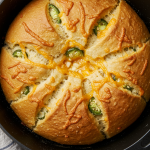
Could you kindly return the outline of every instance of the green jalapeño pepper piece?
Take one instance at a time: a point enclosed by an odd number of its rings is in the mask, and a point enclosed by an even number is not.
[[[67,50],[65,54],[68,58],[73,59],[79,58],[84,56],[84,51],[74,47],[75,48],[69,48],[71,49]]]
[[[101,19],[98,23],[98,30],[104,30],[108,24],[104,19]]]
[[[116,76],[112,74],[112,78],[114,81],[118,81],[117,80]]]
[[[49,11],[51,18],[52,16],[53,21],[56,23],[60,24],[61,22],[61,20],[59,16],[60,11],[59,10],[57,7],[51,4],[49,6],[50,13]]]
[[[133,51],[136,52],[136,48],[133,48]]]
[[[97,37],[97,26],[95,26],[93,30],[94,33]]]
[[[102,19],[98,21],[98,25],[94,27],[93,31],[96,36],[99,30],[100,31],[101,31],[105,29],[108,24],[104,19]]]
[[[129,49],[131,49],[135,52],[136,52],[136,48],[134,47],[129,47]]]
[[[23,56],[23,54],[21,50],[17,50],[13,52],[13,56],[18,58],[18,57],[22,58]]]
[[[25,89],[23,93],[23,94],[27,95],[30,91],[30,89],[28,85],[26,88],[25,86]]]
[[[128,90],[131,91],[133,90],[133,87],[131,87],[128,85],[123,85],[123,88]]]
[[[102,113],[100,109],[96,103],[95,99],[96,98],[92,97],[89,102],[89,103],[88,107],[90,112],[95,115],[102,115]]]
[[[38,118],[39,120],[43,120],[45,118],[45,114],[47,113],[43,112],[40,112]]]
[[[43,120],[45,117],[46,113],[48,113],[48,110],[45,108],[43,108],[39,113],[38,118],[39,120]]]

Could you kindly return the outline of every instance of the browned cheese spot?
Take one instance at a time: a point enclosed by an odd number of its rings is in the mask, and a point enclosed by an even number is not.
[[[29,80],[32,81],[36,80],[38,77],[30,76],[29,75]]]
[[[19,86],[21,87],[17,87],[14,91],[14,94],[18,93],[21,89],[23,86]]]
[[[63,10],[65,12],[66,16],[68,16],[70,11],[72,8],[74,4],[74,3],[68,0],[57,0],[57,2],[62,4]]]
[[[65,135],[65,138],[68,138],[68,135]]]
[[[10,69],[16,67],[18,68],[15,70],[15,74],[11,76],[12,79],[16,79],[15,78],[19,81],[22,82],[22,80],[17,76],[21,73],[26,73],[27,71],[27,69],[19,64],[22,62],[16,62],[18,63],[11,65],[13,66],[8,67],[8,69]],[[13,88],[14,88],[14,94],[18,93],[21,89],[23,86],[22,84],[20,87],[15,88],[15,87],[9,79],[10,78],[5,77],[5,81]],[[4,77],[3,75],[2,77]]]
[[[37,79],[37,77],[31,76],[29,76],[28,80],[20,77],[19,76],[20,73],[27,73],[27,71],[28,71],[26,67],[25,67],[20,64],[22,62],[19,62],[9,67],[8,68],[8,69],[12,69],[12,68],[16,67],[15,73],[11,76],[12,79],[16,79],[21,82],[27,84],[32,84],[33,86],[34,82],[33,81]],[[14,92],[14,93],[18,93],[21,89],[23,85],[21,86],[16,88]]]
[[[127,78],[130,82],[131,81],[134,79],[129,75],[131,74],[127,74]]]
[[[106,103],[110,103],[110,100],[107,100],[103,98],[103,97],[98,94],[97,95],[98,100]]]
[[[120,51],[122,47],[122,43],[125,42],[130,43],[131,45],[132,41],[128,39],[127,35],[125,34],[126,30],[124,27],[122,27],[121,36],[122,37],[118,37],[116,34],[115,36],[119,42],[118,44],[118,48]]]
[[[13,78],[11,79],[15,79],[20,73],[27,73],[27,70],[24,66],[18,65],[16,71],[15,69],[15,74],[11,76]]]
[[[93,15],[86,14],[87,17],[88,15],[88,19],[92,19],[100,17],[99,16],[99,14]]]
[[[50,43],[41,38],[31,30],[29,28],[25,22],[22,23],[26,32],[28,33],[34,38],[39,41],[42,45],[50,47],[53,47],[54,45],[54,43],[50,42]]]
[[[80,16],[81,16],[80,23],[80,29],[82,34],[86,39],[88,36],[88,35],[85,30],[85,11],[83,6],[81,2],[79,2]]]
[[[79,121],[82,117],[81,115],[75,115],[75,114],[77,107],[85,100],[82,98],[80,98],[76,103],[75,105],[71,110],[69,114],[68,119],[66,122],[66,123],[63,128],[66,129],[71,125],[74,124],[78,123]],[[73,117],[78,119],[75,119],[77,120],[71,121],[71,120]]]
[[[132,81],[132,83],[137,85],[138,83],[137,79],[133,78],[130,74],[134,75],[136,73],[129,69],[124,69],[123,72],[125,72],[128,80],[131,81]],[[125,59],[125,61],[131,60],[128,64],[127,62],[127,66],[131,66],[135,63],[136,59],[136,56],[134,55],[132,56],[131,56]]]
[[[130,74],[132,74],[133,76],[134,72],[132,71],[127,69],[122,71],[128,74],[126,74],[128,80],[131,81],[133,81],[131,82],[137,85],[138,84],[137,79],[133,78]]]
[[[133,79],[132,83],[133,82],[136,86],[138,83],[137,79]]]
[[[133,75],[136,73],[134,72],[129,69],[125,69],[124,71],[123,69],[123,72],[132,74]]]
[[[17,66],[22,62],[16,62],[18,63],[11,65],[13,66],[8,67],[8,69],[9,69],[13,68]]]
[[[96,90],[98,100],[101,101],[108,103],[110,103],[110,101],[103,98],[101,98],[100,94],[99,96],[99,91],[100,89],[105,83],[106,82],[104,78],[103,80],[97,81],[93,81],[94,87],[93,85],[95,92]],[[97,87],[95,84],[97,84],[98,83]]]
[[[34,97],[30,97],[29,100],[32,104],[32,102],[40,103],[40,100],[38,98]]]
[[[47,94],[51,94],[55,89],[55,86],[50,86],[52,85],[45,84],[45,86],[48,90]]]
[[[29,97],[29,101],[31,102],[35,102],[40,104],[38,105],[42,105],[44,97],[47,95],[52,93],[55,89],[55,87],[47,84],[45,84],[45,88],[46,88],[44,92],[45,93],[40,94],[40,97],[38,94],[38,97],[36,93],[35,96],[33,93],[33,95]],[[46,91],[46,89],[47,89],[47,90]]]
[[[67,101],[70,99],[71,95],[71,94],[70,90],[67,90],[63,98],[63,105],[66,113],[68,116],[68,114],[66,106]]]
[[[21,82],[28,84],[32,84],[33,86],[34,82],[33,81],[29,81],[18,76],[17,75],[16,79]]]
[[[122,128],[120,127],[116,128],[119,130]]]
[[[140,49],[143,45],[143,43],[139,42],[137,44],[139,47]],[[146,45],[146,44],[145,43],[145,45]]]
[[[12,88],[16,88],[15,87],[11,81],[10,80],[10,79],[3,75],[1,75],[1,78],[5,80]]]
[[[74,20],[69,20],[68,22],[67,29],[71,30],[73,32],[77,31],[76,30],[76,25],[80,20],[78,18]]]
[[[63,10],[65,12],[66,16],[68,16],[70,11],[72,8],[74,4],[73,2],[66,0],[57,0],[57,2],[62,4]],[[76,30],[76,25],[80,20],[77,18],[73,20],[69,20],[68,18],[68,23],[66,25],[67,29],[72,31],[73,32],[77,31]]]
[[[140,74],[142,76],[144,74],[144,70],[145,71],[148,64],[148,60],[145,60],[145,62],[143,66],[142,70]]]
[[[106,94],[103,98],[105,100],[109,100],[112,96],[109,88],[107,86],[104,90]]]
[[[51,77],[50,81],[51,83],[55,83],[55,78],[53,77]]]
[[[78,88],[77,86],[74,90],[73,88],[73,92],[78,93],[80,91],[81,87],[80,85]]]
[[[129,57],[124,60],[125,61],[132,60],[126,65],[128,66],[132,66],[136,60],[136,56],[134,55]]]
[[[133,56],[132,57],[131,63],[130,61],[127,65],[130,66],[132,66],[136,60],[136,56],[135,55]]]
[[[144,91],[140,86],[140,96],[143,96],[144,95]]]

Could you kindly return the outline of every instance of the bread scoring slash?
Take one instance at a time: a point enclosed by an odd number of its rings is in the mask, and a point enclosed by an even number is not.
[[[7,100],[11,107],[25,125],[36,133],[48,139],[62,144],[73,145],[86,145],[95,143],[111,137],[119,133],[129,126],[140,116],[146,105],[150,97],[149,91],[150,87],[149,70],[150,44],[149,39],[150,35],[148,30],[143,22],[130,6],[123,0],[120,1],[116,0],[81,0],[36,0],[29,3],[18,15],[11,24],[6,36],[5,43],[6,43],[1,52],[1,85]]]

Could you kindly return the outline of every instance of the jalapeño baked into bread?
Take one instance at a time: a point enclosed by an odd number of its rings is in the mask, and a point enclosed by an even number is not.
[[[34,0],[27,5],[19,14],[15,19],[11,25],[6,36],[5,43],[6,43],[1,52],[1,85],[7,100],[14,111],[26,126],[33,130],[36,133],[48,139],[62,144],[77,145],[91,144],[113,136],[119,133],[133,123],[140,115],[144,109],[150,97],[150,44],[149,40],[150,34],[143,22],[125,1],[109,0]]]

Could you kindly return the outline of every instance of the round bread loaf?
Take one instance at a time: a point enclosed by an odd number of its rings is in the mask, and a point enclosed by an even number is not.
[[[17,16],[9,28],[5,41],[6,43],[1,52],[1,85],[7,100],[14,111],[25,125],[31,129],[36,133],[48,139],[62,144],[73,145],[79,145],[92,144],[113,136],[119,133],[133,123],[140,115],[144,109],[150,97],[150,80],[149,76],[150,68],[150,44],[149,39],[150,35],[148,30],[143,22],[129,5],[123,0],[81,0],[34,0],[29,3]]]

